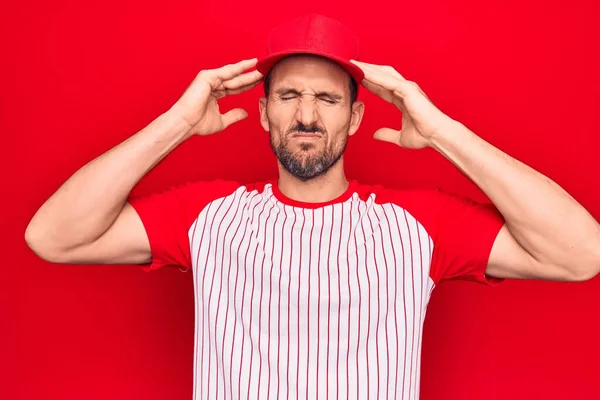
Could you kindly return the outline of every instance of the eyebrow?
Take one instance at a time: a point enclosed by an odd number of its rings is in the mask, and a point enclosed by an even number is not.
[[[319,97],[320,96],[326,96],[339,101],[343,100],[344,97],[340,94],[332,92],[324,91],[320,91],[315,93],[315,96]],[[287,87],[283,87],[275,91],[276,94],[280,96],[287,94],[295,94],[300,96],[301,94],[302,93],[297,90],[292,88]]]

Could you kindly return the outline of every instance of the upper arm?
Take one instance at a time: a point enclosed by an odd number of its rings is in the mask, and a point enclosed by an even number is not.
[[[498,234],[493,244],[485,274],[498,278],[525,279],[532,279],[562,281],[572,280],[565,269],[551,264],[542,264],[526,251],[517,241],[511,233],[505,224]]]
[[[81,245],[63,252],[47,261],[72,264],[141,264],[149,262],[151,258],[150,244],[143,224],[139,216],[128,201],[116,219],[106,232],[96,240],[88,244]]]
[[[187,182],[161,191],[145,195],[130,195],[119,215],[107,231],[99,238],[91,243],[58,252],[53,252],[51,256],[38,254],[47,261],[74,264],[133,264],[144,265],[147,271],[165,266],[191,267],[190,243],[188,233],[199,214],[211,201],[234,192],[240,186],[236,182],[216,180],[210,181]]]

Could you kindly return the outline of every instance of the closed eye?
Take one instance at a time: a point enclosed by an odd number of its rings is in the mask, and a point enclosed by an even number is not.
[[[320,100],[321,100],[328,104],[332,105],[336,103],[335,101],[325,98],[320,98]]]

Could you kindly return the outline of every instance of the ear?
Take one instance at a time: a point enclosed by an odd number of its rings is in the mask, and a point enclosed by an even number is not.
[[[261,125],[265,131],[269,132],[270,130],[267,114],[267,100],[264,96],[259,99],[259,101],[260,121]]]
[[[353,135],[358,129],[361,123],[364,113],[364,103],[361,101],[355,101],[352,106],[352,111],[350,124],[349,131],[349,136]]]

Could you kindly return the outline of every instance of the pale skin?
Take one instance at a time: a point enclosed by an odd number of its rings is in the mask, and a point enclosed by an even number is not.
[[[487,270],[488,274],[495,277],[578,281],[590,279],[600,272],[600,227],[586,210],[554,182],[494,147],[440,111],[414,82],[406,80],[392,68],[354,61],[365,73],[363,86],[383,99],[396,105],[402,113],[402,130],[382,128],[375,133],[374,138],[412,149],[433,148],[453,163],[486,193],[507,221],[493,245]],[[140,219],[125,199],[139,180],[175,147],[192,136],[217,133],[248,116],[246,111],[237,108],[221,115],[217,103],[221,97],[247,91],[259,84],[263,78],[257,71],[245,72],[255,66],[256,58],[216,69],[201,71],[176,104],[141,131],[80,169],[39,209],[26,230],[26,241],[35,253],[47,261],[79,264],[94,263],[133,264],[149,262],[151,258],[149,243]],[[300,93],[291,103],[283,99],[260,99],[261,125],[275,135],[281,134],[295,121],[322,124],[328,134],[314,140],[314,151],[356,132],[362,119],[364,105],[360,102],[349,104],[345,72],[336,66],[323,67],[307,61],[301,70],[288,65],[287,72],[273,85],[292,85]],[[317,202],[330,200],[343,192],[348,182],[343,173],[343,158],[323,175],[311,181],[301,182],[280,167],[279,188],[286,196],[302,201]],[[315,94],[322,90],[345,94],[346,98],[331,106]],[[301,71],[313,67],[311,73],[303,75]]]

